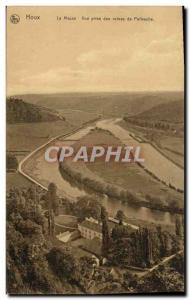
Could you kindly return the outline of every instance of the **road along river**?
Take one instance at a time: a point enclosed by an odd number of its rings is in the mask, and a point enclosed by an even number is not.
[[[85,195],[86,192],[71,184],[62,177],[59,171],[58,163],[47,163],[44,158],[45,149],[51,145],[55,145],[55,141],[59,142],[59,136],[57,139],[53,139],[48,143],[38,148],[21,162],[19,166],[19,171],[29,179],[46,188],[47,189],[49,183],[53,181],[56,185],[58,190],[58,194],[63,197],[65,196],[72,201],[76,201],[77,197]],[[180,177],[181,175],[183,179],[183,171],[164,157],[150,145],[142,143],[143,148],[143,152],[148,158],[148,162],[145,158],[146,169],[150,168],[151,172],[163,180],[177,187],[182,188],[183,184],[182,180]],[[136,207],[120,201],[112,199],[105,198],[102,201],[110,216],[115,216],[116,212],[120,209],[130,218],[132,218],[167,224],[174,224],[176,218],[171,213],[154,210],[143,207]],[[70,145],[74,144],[76,140],[80,140],[84,136],[89,133],[91,129],[97,127],[108,130],[121,140],[123,144],[132,145],[134,146],[139,145],[136,140],[131,137],[128,131],[120,127],[117,123],[120,119],[110,119],[108,120],[104,120],[98,121],[95,125],[80,129],[72,134],[60,139],[64,141],[64,145]],[[152,163],[149,161],[153,160]],[[166,166],[167,163],[168,169]]]

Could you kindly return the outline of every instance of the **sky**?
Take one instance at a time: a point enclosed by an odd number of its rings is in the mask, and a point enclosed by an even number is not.
[[[7,95],[34,93],[88,92],[135,91],[177,91],[183,90],[183,43],[182,12],[181,7],[42,7],[8,7],[7,14]],[[21,18],[18,24],[11,23],[10,18],[12,14],[16,14]],[[25,15],[40,16],[40,20],[27,20]],[[65,20],[63,16],[76,18],[76,20]],[[149,18],[145,22],[134,18]],[[113,18],[125,18],[125,21],[119,20],[113,20]],[[89,17],[89,20],[82,20],[82,17]],[[102,20],[90,20],[98,17]],[[103,20],[104,16],[111,20]],[[58,22],[57,17],[62,18]],[[131,21],[126,20],[130,17]]]

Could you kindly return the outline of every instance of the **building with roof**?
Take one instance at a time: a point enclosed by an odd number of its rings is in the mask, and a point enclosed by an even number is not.
[[[85,218],[85,220],[79,224],[78,225],[78,230],[79,230],[82,237],[91,240],[97,238],[102,239],[102,223],[95,219],[91,217],[89,218]],[[108,225],[110,233],[111,233],[113,228],[120,223],[119,222],[119,221],[113,218],[109,217],[108,220]],[[122,222],[124,226],[128,226],[132,229],[138,229],[138,227],[133,225]]]
[[[87,239],[91,240],[95,238],[103,239],[102,238],[102,224],[96,220],[92,218],[85,218],[85,219],[82,223],[78,224],[78,229],[80,232],[81,236]]]

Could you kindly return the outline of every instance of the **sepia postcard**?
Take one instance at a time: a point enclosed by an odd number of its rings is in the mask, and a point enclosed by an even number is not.
[[[6,237],[7,294],[12,295],[136,295],[185,294],[185,267],[184,258],[185,240],[184,195],[185,191],[184,152],[185,129],[184,110],[184,8],[179,6],[38,6],[8,6],[6,13],[7,90],[6,95]]]

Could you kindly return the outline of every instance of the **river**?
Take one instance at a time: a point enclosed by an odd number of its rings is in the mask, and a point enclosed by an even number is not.
[[[129,134],[131,133],[117,124],[121,119],[110,119],[106,120],[98,121],[96,126],[103,129],[108,130],[114,134],[123,144],[135,147],[140,145],[142,150],[144,161],[143,166],[148,170],[154,174],[158,178],[164,181],[167,185],[171,184],[173,186],[182,190],[184,190],[184,170],[183,170],[165,157],[149,143],[143,143],[145,142],[140,143]]]
[[[53,182],[57,185],[58,193],[61,196],[65,195],[75,199],[80,196],[84,196],[86,192],[71,184],[60,175],[58,163],[49,163],[44,160],[44,149],[40,149],[40,151],[36,152],[33,157],[26,162],[24,167],[24,172],[46,187],[47,187],[50,182]],[[114,216],[119,209],[123,211],[127,217],[133,219],[132,218],[166,224],[174,224],[175,220],[174,215],[168,212],[164,212],[143,207],[136,207],[120,201],[104,197],[102,200],[103,205],[105,206],[110,216]],[[134,146],[138,143],[130,136],[128,131],[120,127],[115,120],[109,120],[98,121],[95,125],[84,128],[73,134],[72,134],[64,139],[64,144],[72,145],[75,141],[80,139],[84,136],[89,133],[91,129],[97,127],[111,131],[116,136],[124,143],[129,145],[129,141]],[[168,160],[152,147],[146,147],[150,144],[145,144],[146,151],[154,151],[149,157],[149,160],[158,159],[159,162],[153,163],[147,162],[146,167],[150,166],[150,170],[158,176],[163,176],[162,179],[165,180],[175,186],[177,178],[176,167],[181,173],[182,170]],[[168,164],[171,174],[169,174],[167,170],[167,176],[164,172],[168,169],[164,166]],[[181,189],[182,183],[179,174],[184,175],[179,173],[178,176],[178,182]],[[157,171],[158,165],[161,171]],[[162,163],[159,164],[161,159]],[[59,141],[57,141],[58,145]]]

